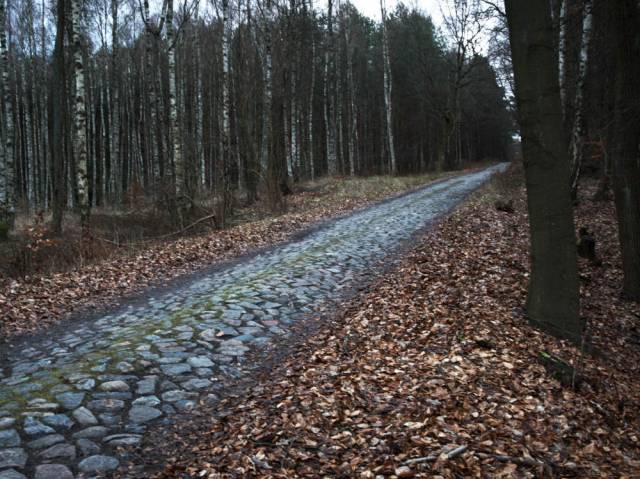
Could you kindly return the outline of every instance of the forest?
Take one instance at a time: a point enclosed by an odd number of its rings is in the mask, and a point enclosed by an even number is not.
[[[423,0],[404,3],[327,0],[40,0],[0,0],[0,479],[293,477],[423,478],[640,478],[640,0]]]
[[[282,208],[282,198],[294,183],[327,175],[407,174],[443,169],[456,169],[475,161],[505,159],[513,124],[500,79],[479,47],[478,19],[469,10],[450,27],[461,35],[457,44],[448,42],[426,14],[400,3],[389,15],[381,3],[382,23],[363,16],[348,2],[332,1],[320,6],[311,1],[163,1],[162,5],[119,0],[61,0],[41,4],[32,0],[11,0],[2,5],[2,156],[0,160],[0,202],[5,223],[10,227],[16,212],[52,211],[52,230],[61,232],[65,210],[74,212],[87,222],[92,208],[118,208],[138,197],[150,198],[170,213],[179,225],[200,197],[215,198],[217,221],[222,225],[235,204],[263,199],[274,208]]]

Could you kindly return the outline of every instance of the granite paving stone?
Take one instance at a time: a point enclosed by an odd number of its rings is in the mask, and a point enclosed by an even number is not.
[[[0,448],[15,447],[20,445],[21,439],[18,433],[15,429],[0,431]]]
[[[74,479],[74,476],[67,466],[60,464],[44,464],[36,467],[34,479]]]
[[[25,450],[21,448],[8,448],[6,449],[0,449],[0,469],[9,468],[24,468],[28,458],[28,456]]]
[[[0,471],[0,479],[26,479],[26,476],[25,476],[14,469],[7,469],[3,471]]]
[[[79,470],[86,473],[102,473],[111,471],[117,468],[120,462],[114,457],[103,455],[94,455],[80,461],[78,465]]]

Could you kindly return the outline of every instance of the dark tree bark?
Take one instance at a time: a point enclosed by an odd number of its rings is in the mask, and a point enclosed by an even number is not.
[[[554,49],[551,14],[548,0],[531,0],[527,2],[507,0],[506,6],[515,77],[516,95],[523,148],[531,238],[531,272],[527,302],[527,314],[531,321],[558,336],[579,341],[583,327],[579,314],[579,289],[576,248],[569,180],[570,175],[567,142],[563,128],[556,53]]]
[[[614,139],[612,164],[613,176],[613,186],[619,230],[619,238],[622,254],[624,277],[623,292],[627,297],[640,302],[640,170],[639,157],[640,131],[640,16],[636,0],[618,0],[613,3],[613,15],[612,34],[615,39],[616,69],[615,92]]]
[[[65,94],[67,83],[65,58],[64,53],[64,38],[66,27],[66,10],[67,6],[65,0],[57,0],[57,17],[56,34],[53,59],[52,79],[49,83],[49,95],[50,107],[49,120],[52,174],[53,184],[53,232],[59,235],[62,231],[63,214],[66,203],[66,170],[65,151],[67,128],[67,100]]]

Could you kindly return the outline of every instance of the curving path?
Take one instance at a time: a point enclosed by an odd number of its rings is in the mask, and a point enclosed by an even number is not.
[[[213,400],[223,378],[243,376],[243,358],[251,347],[264,347],[275,337],[289,335],[289,326],[329,300],[339,299],[341,290],[367,278],[372,266],[403,246],[413,234],[446,212],[496,172],[507,168],[502,164],[474,173],[443,181],[332,222],[296,242],[289,243],[229,267],[195,279],[185,287],[149,299],[143,305],[120,310],[66,332],[54,332],[8,353],[6,362],[0,372],[0,479],[61,479],[98,476],[119,466],[118,447],[138,444],[150,423],[170,422],[172,415],[194,408],[199,400]]]

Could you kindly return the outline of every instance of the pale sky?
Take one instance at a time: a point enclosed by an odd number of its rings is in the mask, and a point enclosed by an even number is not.
[[[439,26],[441,14],[438,0],[404,0],[405,4],[410,7],[415,5],[421,10],[432,16],[435,24]],[[350,0],[358,9],[362,13],[376,20],[380,20],[380,0]],[[394,10],[398,0],[386,0],[386,6],[388,13]]]
[[[402,0],[405,5],[411,8],[415,6],[420,10],[430,15],[436,28],[442,28],[443,24],[443,18],[441,4],[444,4],[444,11],[447,12],[447,2],[444,0]],[[380,5],[380,0],[350,0],[361,13],[379,22],[381,20]],[[488,35],[481,35],[479,45],[481,51],[486,55],[488,48]],[[386,8],[388,13],[392,12],[401,0],[386,0]],[[315,4],[322,9],[323,2],[326,7],[326,1],[316,0]]]

